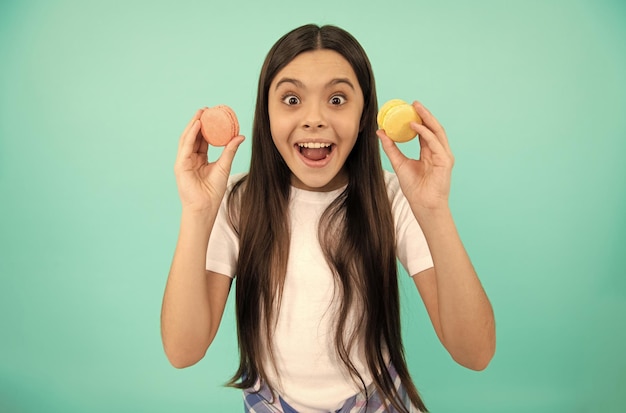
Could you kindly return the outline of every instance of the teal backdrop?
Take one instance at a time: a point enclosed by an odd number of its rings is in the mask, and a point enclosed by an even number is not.
[[[222,386],[235,370],[238,360],[232,295],[218,336],[201,363],[180,371],[168,364],[160,342],[159,320],[162,295],[177,236],[180,210],[173,170],[179,135],[197,108],[225,103],[236,109],[246,140],[238,154],[232,172],[248,170],[251,126],[258,73],[267,50],[284,33],[304,23],[336,24],[356,36],[369,54],[377,80],[379,104],[391,98],[423,101],[445,126],[456,158],[451,203],[458,227],[496,312],[498,344],[496,356],[485,372],[472,372],[454,363],[437,340],[419,297],[407,276],[402,281],[404,335],[410,370],[430,409],[436,413],[623,412],[626,405],[626,47],[626,3],[617,0],[527,1],[240,1],[0,1],[0,412],[242,412],[241,393]],[[419,155],[415,141],[401,146],[407,154]]]

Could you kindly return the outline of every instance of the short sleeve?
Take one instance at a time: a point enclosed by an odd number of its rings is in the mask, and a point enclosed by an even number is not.
[[[226,193],[223,199],[210,236],[207,250],[206,261],[206,269],[229,277],[234,278],[239,250],[239,238],[230,222],[228,214],[228,197],[234,184],[243,177],[242,173],[230,177]]]
[[[391,203],[396,232],[397,253],[398,258],[408,275],[412,276],[433,266],[432,258],[424,235],[420,226],[412,212],[406,198],[402,192],[397,177],[391,173],[385,170],[385,179],[388,193]]]

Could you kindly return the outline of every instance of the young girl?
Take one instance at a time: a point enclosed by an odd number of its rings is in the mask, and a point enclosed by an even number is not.
[[[252,155],[249,174],[229,177],[232,160],[244,136],[233,138],[216,162],[207,163],[207,146],[200,133],[199,110],[181,135],[175,170],[182,206],[180,233],[164,296],[162,315],[162,334],[165,351],[173,366],[183,368],[201,360],[218,330],[233,278],[236,282],[236,310],[241,365],[229,384],[244,390],[246,412],[406,412],[427,411],[408,373],[401,336],[396,258],[400,260],[417,287],[440,341],[459,364],[479,371],[487,366],[496,350],[493,312],[456,230],[447,202],[453,158],[444,129],[426,108],[417,102],[413,104],[424,123],[411,125],[419,135],[421,149],[418,160],[405,156],[376,124],[377,100],[372,70],[365,52],[352,36],[338,27],[305,25],[283,36],[268,53],[260,75],[252,136]],[[382,171],[379,140],[396,174]]]

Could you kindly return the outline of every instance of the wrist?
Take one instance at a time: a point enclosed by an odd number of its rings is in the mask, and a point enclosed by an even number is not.
[[[453,222],[452,214],[448,205],[432,208],[412,208],[413,213],[421,227],[424,231],[428,231],[431,228],[441,228]]]
[[[181,214],[181,229],[197,234],[210,234],[212,228],[216,218],[217,212],[210,209],[200,209],[183,207]]]

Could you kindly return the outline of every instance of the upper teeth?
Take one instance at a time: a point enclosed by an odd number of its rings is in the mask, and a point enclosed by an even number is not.
[[[297,144],[301,147],[308,148],[326,148],[331,146],[331,144],[329,143],[311,142],[309,143],[299,143]]]

